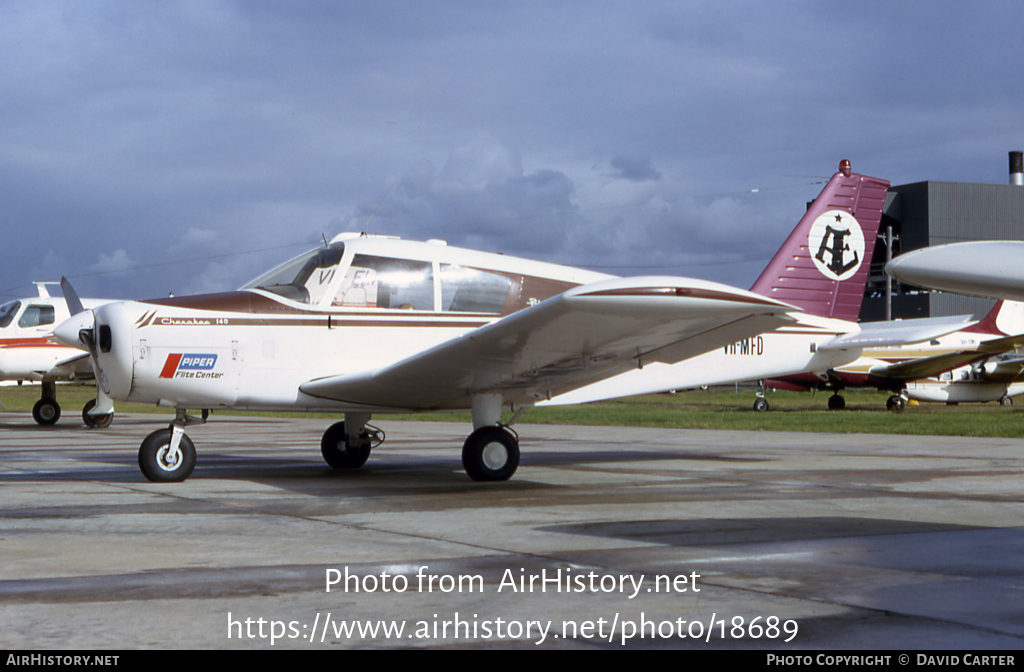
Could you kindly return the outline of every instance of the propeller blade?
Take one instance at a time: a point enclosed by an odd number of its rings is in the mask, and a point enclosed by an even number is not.
[[[85,309],[77,294],[66,277],[62,277],[61,282],[61,288],[70,313],[73,316],[85,311]]]

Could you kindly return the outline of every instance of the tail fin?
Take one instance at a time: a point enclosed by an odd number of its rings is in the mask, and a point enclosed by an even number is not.
[[[886,195],[891,182],[852,173],[849,162],[844,160],[840,165],[840,170],[829,181],[751,289],[755,293],[799,306],[810,314],[857,322],[863,298]]]
[[[1015,336],[1024,334],[1024,303],[999,299],[995,304],[985,318],[965,331],[987,334],[995,334],[1009,336]]]

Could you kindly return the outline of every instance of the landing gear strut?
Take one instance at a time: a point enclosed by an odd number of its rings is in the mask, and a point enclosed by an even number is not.
[[[891,412],[900,413],[905,409],[907,399],[901,395],[892,395],[887,399],[886,406],[887,410]]]
[[[474,429],[463,445],[462,458],[463,466],[469,476],[475,481],[499,481],[508,480],[517,470],[520,459],[519,440],[514,431],[508,426],[515,422],[526,407],[519,408],[507,425],[500,423],[504,400],[500,394],[481,394],[473,396],[471,406]]]
[[[769,403],[765,397],[767,389],[766,380],[761,380],[759,381],[760,390],[756,393],[756,397],[752,407],[754,411],[763,413],[769,411]]]
[[[184,409],[177,409],[175,419],[168,428],[153,432],[142,442],[138,455],[139,468],[146,479],[152,482],[182,482],[191,475],[196,463],[196,453],[193,443],[184,433],[184,426],[205,423],[209,413],[207,409],[203,410],[201,419],[188,416]]]
[[[321,453],[326,463],[334,469],[353,469],[361,467],[367,460],[372,449],[384,441],[383,431],[366,424],[370,417],[369,414],[360,414],[350,413],[345,416],[346,420],[332,425],[324,434],[321,441]]]
[[[82,415],[83,420],[87,427],[92,428],[104,428],[109,427],[114,416],[113,412],[97,415],[89,413],[96,407],[97,403],[96,399],[92,399],[87,402],[83,408]]]
[[[51,381],[45,381],[41,383],[41,398],[34,404],[32,413],[33,418],[39,425],[44,426],[53,425],[59,420],[61,413],[61,408],[56,399],[56,384]]]
[[[41,385],[41,398],[34,404],[32,412],[33,418],[40,426],[47,426],[55,424],[61,416],[61,407],[56,399],[56,384],[51,381],[43,381]],[[97,400],[93,399],[87,402],[83,408],[82,415],[83,420],[88,428],[105,428],[110,425],[114,416],[113,407],[108,398],[105,397],[107,406],[111,409],[108,413],[93,414],[89,413],[97,406]],[[103,393],[98,391],[98,395]]]

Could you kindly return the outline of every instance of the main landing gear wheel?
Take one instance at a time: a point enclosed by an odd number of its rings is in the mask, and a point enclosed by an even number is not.
[[[887,399],[886,406],[887,410],[891,412],[900,413],[905,409],[906,401],[901,395],[892,395]]]
[[[516,471],[520,458],[518,440],[506,427],[496,426],[485,426],[476,430],[468,437],[463,446],[462,461],[467,474],[475,481],[495,481],[508,480]]]
[[[96,399],[91,399],[85,405],[82,412],[82,418],[87,427],[92,428],[104,428],[109,427],[114,416],[112,412],[107,414],[97,415],[93,415],[89,413],[96,406]]]
[[[760,412],[767,412],[769,409],[769,402],[765,398],[761,397],[757,397],[754,402],[753,406],[753,410]]]
[[[1004,395],[1000,400],[1000,404],[1007,407],[1012,406],[1013,402],[1012,397]]]
[[[829,410],[843,410],[845,407],[845,398],[838,394],[833,394],[828,400],[827,404]]]
[[[163,429],[152,433],[142,442],[138,456],[139,467],[145,477],[152,482],[178,482],[186,480],[195,468],[196,452],[193,443],[184,433],[176,450],[171,450],[172,429]]]
[[[321,443],[321,453],[326,463],[334,469],[353,469],[361,467],[367,461],[372,447],[370,434],[364,430],[360,435],[358,444],[354,445],[349,443],[349,437],[345,429],[345,421],[333,425],[324,433]]]
[[[61,414],[61,410],[60,406],[55,399],[49,398],[43,398],[35,403],[32,413],[33,417],[37,424],[45,426],[55,424],[59,419]]]

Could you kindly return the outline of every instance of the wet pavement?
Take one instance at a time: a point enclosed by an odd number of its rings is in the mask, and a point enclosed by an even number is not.
[[[199,454],[195,472],[184,484],[149,484],[138,471],[137,450],[144,436],[168,423],[167,415],[119,415],[108,430],[88,430],[69,419],[49,428],[36,427],[29,414],[1,413],[0,423],[0,649],[446,647],[767,649],[1021,649],[1024,641],[1024,440],[519,425],[523,460],[508,483],[474,483],[463,472],[459,452],[470,427],[460,423],[374,421],[389,437],[361,470],[333,471],[319,457],[319,440],[332,419],[215,417],[188,430]]]

